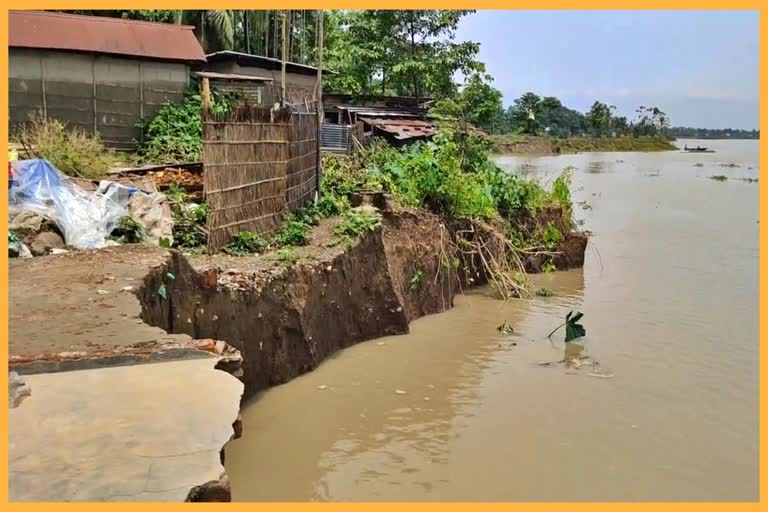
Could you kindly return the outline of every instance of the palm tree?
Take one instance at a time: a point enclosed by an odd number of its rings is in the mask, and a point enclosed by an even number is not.
[[[187,24],[195,27],[195,34],[206,52],[234,48],[235,31],[237,23],[234,10],[176,10],[174,14],[174,21],[178,24]]]

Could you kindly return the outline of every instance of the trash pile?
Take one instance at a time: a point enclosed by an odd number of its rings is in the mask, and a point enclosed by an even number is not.
[[[62,250],[66,247],[78,249],[92,249],[119,244],[111,236],[115,230],[125,225],[136,226],[142,243],[171,245],[173,234],[173,217],[164,194],[157,192],[150,192],[108,180],[100,181],[95,191],[86,191],[45,159],[17,160],[9,153],[9,257],[19,257],[48,254]],[[130,222],[123,221],[124,217],[130,217]]]

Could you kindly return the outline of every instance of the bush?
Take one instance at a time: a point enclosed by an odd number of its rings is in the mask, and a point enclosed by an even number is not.
[[[234,235],[232,242],[223,248],[226,253],[237,256],[245,256],[254,253],[262,253],[267,249],[268,243],[264,238],[257,234],[249,231],[242,231]]]
[[[288,214],[280,227],[275,234],[274,241],[278,246],[303,246],[308,244],[309,240],[309,232],[311,225],[293,214]]]
[[[143,124],[144,141],[139,151],[145,159],[158,163],[171,163],[200,161],[202,157],[202,100],[200,94],[191,89],[186,95],[182,103],[177,105],[167,101],[153,118]],[[232,100],[212,90],[211,99],[211,111],[217,115],[222,115],[228,112],[232,107]]]
[[[105,177],[109,168],[115,165],[119,160],[114,153],[105,148],[99,136],[91,136],[79,129],[69,127],[64,123],[55,119],[45,119],[40,112],[31,115],[29,120],[20,130],[17,136],[18,141],[28,148],[36,157],[46,159],[66,175],[91,179],[99,179]]]

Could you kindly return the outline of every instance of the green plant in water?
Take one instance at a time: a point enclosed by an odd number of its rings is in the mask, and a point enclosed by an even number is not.
[[[561,205],[565,211],[570,211],[572,206],[570,188],[572,181],[574,167],[568,167],[553,181],[552,194],[553,199]]]
[[[728,177],[724,175],[713,175],[715,176],[711,176],[710,179],[717,181],[723,182],[728,180]]]
[[[550,259],[543,264],[542,268],[542,272],[547,273],[552,272],[557,270],[556,266],[553,261]]]
[[[513,327],[505,320],[502,324],[497,327],[497,331],[503,335],[508,335],[513,333],[514,331]]]
[[[577,322],[585,315],[579,311],[574,315],[572,310],[565,316],[565,322],[554,329],[548,336],[550,338],[556,331],[565,326],[566,328],[565,342],[569,342],[576,339],[586,336],[586,330],[582,325]]]
[[[555,293],[550,289],[545,287],[541,287],[543,288],[539,288],[536,292],[536,295],[542,297],[549,297],[553,295]]]
[[[410,279],[410,287],[411,291],[418,289],[421,285],[423,278],[423,272],[421,269],[417,269],[414,273]]]
[[[234,235],[232,242],[223,248],[223,251],[231,255],[238,256],[246,256],[250,254],[263,252],[268,248],[268,243],[264,238],[257,234],[249,231],[242,231]]]

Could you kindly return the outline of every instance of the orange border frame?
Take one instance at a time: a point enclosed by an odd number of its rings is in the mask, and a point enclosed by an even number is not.
[[[761,199],[759,238],[759,305],[760,316],[759,329],[760,351],[759,448],[759,502],[741,503],[365,503],[302,503],[198,504],[190,506],[198,510],[247,510],[257,512],[304,512],[308,510],[349,512],[364,510],[374,512],[396,509],[404,511],[427,512],[433,511],[463,512],[470,508],[491,512],[521,510],[539,512],[562,510],[585,512],[615,512],[619,508],[630,511],[659,510],[718,512],[729,510],[744,512],[762,510],[763,499],[768,491],[768,474],[764,446],[767,437],[766,404],[768,382],[764,374],[768,357],[765,340],[768,326],[768,311],[765,307],[768,291],[768,258],[764,251],[768,242],[768,203]],[[541,10],[548,9],[595,10],[599,9],[680,10],[758,10],[762,28],[768,23],[768,10],[755,0],[666,0],[626,0],[615,2],[604,0],[550,0],[545,6],[534,0],[507,1],[499,0],[420,0],[415,2],[400,0],[377,1],[365,0],[284,0],[280,2],[268,1],[258,6],[244,0],[222,0],[217,5],[228,8],[265,8],[272,7],[305,9],[426,8],[521,9]],[[3,483],[0,487],[0,508],[5,510],[36,511],[126,510],[140,508],[144,510],[189,510],[190,505],[181,504],[79,503],[42,504],[36,503],[8,503],[8,442],[0,442],[0,454]],[[107,8],[107,3],[94,1],[30,0],[26,2],[11,0],[0,12],[0,40],[8,40],[8,9]],[[212,3],[198,0],[129,0],[124,3],[136,8],[207,8]],[[766,37],[760,32],[760,129],[764,134],[768,120],[765,90],[767,69],[766,63]],[[3,261],[0,278],[0,323],[8,326],[8,285],[7,238],[0,251]],[[3,78],[0,82],[0,110],[8,117],[8,52],[1,52]],[[8,143],[8,124],[0,125],[0,147],[5,155]],[[8,331],[6,326],[0,345],[0,359],[8,360]],[[8,416],[7,409],[0,422],[3,439],[8,439]],[[7,188],[1,187],[3,214],[7,220]],[[768,194],[768,182],[764,179],[759,182],[760,195],[763,200]],[[766,170],[768,158],[761,152],[760,167]],[[0,372],[3,384],[7,387],[7,372]]]

